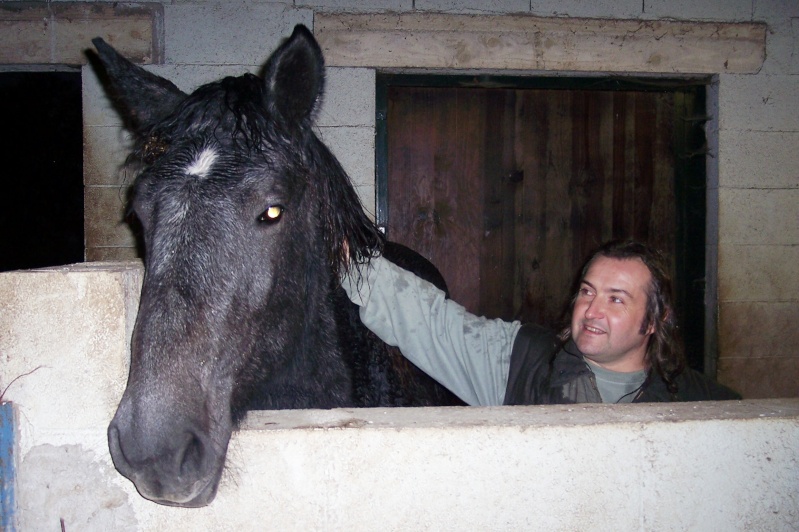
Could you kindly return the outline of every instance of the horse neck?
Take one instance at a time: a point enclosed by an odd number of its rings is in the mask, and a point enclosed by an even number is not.
[[[269,403],[261,408],[327,408],[353,406],[354,402],[350,372],[342,354],[331,292],[330,271],[318,269],[317,264],[310,264],[300,287],[301,295],[291,316],[285,316],[285,320],[301,319],[301,326],[294,327],[287,323],[288,327],[293,333],[285,342],[287,364],[271,379],[266,393]]]

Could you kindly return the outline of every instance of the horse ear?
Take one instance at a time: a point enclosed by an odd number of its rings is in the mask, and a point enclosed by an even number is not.
[[[267,89],[267,104],[270,110],[288,121],[303,121],[311,118],[320,105],[324,82],[324,61],[321,49],[310,31],[304,25],[297,25],[292,34],[272,55],[264,68],[264,77]]]
[[[170,114],[187,96],[171,82],[147,71],[129,61],[99,37],[91,40],[97,50],[100,62],[107,75],[106,80],[109,90],[109,95],[116,105],[127,126],[137,133],[141,133]]]

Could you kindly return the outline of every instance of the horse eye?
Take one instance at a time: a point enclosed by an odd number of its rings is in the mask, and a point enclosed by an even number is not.
[[[268,222],[272,223],[278,221],[281,217],[284,211],[284,207],[280,205],[271,205],[267,210],[263,212],[259,218],[259,221],[264,222]]]

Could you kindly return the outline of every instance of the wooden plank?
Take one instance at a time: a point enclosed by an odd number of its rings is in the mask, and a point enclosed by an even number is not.
[[[474,313],[479,309],[480,264],[479,257],[483,228],[482,180],[483,162],[483,138],[485,127],[485,90],[460,91],[453,89],[429,88],[413,88],[401,90],[390,89],[388,113],[388,135],[390,146],[388,161],[389,196],[388,207],[388,237],[413,248],[435,263],[445,275],[452,297]]]
[[[514,143],[515,121],[515,90],[492,89],[486,91],[485,120],[485,149],[483,174],[485,194],[483,198],[484,220],[482,240],[480,248],[480,289],[479,306],[481,314],[490,317],[513,317],[515,313],[514,306],[515,290],[514,281],[516,251],[515,246],[515,195],[522,185],[523,175],[516,170]]]
[[[634,136],[635,148],[635,174],[631,176],[634,190],[632,210],[633,214],[633,224],[631,236],[637,240],[644,242],[650,241],[649,231],[653,196],[654,168],[653,151],[656,133],[656,114],[654,93],[632,93],[632,98],[636,101],[634,118],[635,124]]]
[[[388,68],[492,69],[615,72],[712,73],[756,73],[762,67],[765,57],[766,23],[736,23],[584,19],[559,17],[553,18],[513,15],[465,15],[422,13],[400,14],[320,14],[315,17],[314,32],[324,52],[327,65]]]

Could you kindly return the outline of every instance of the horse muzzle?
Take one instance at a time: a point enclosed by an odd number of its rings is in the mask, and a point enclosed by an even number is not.
[[[110,453],[115,467],[124,476],[133,482],[138,492],[145,498],[163,505],[186,507],[200,507],[208,505],[215,497],[224,466],[229,431],[221,450],[208,435],[189,426],[179,426],[174,423],[148,431],[134,430],[134,426],[140,428],[141,423],[126,423],[119,411],[108,427],[108,440]]]

